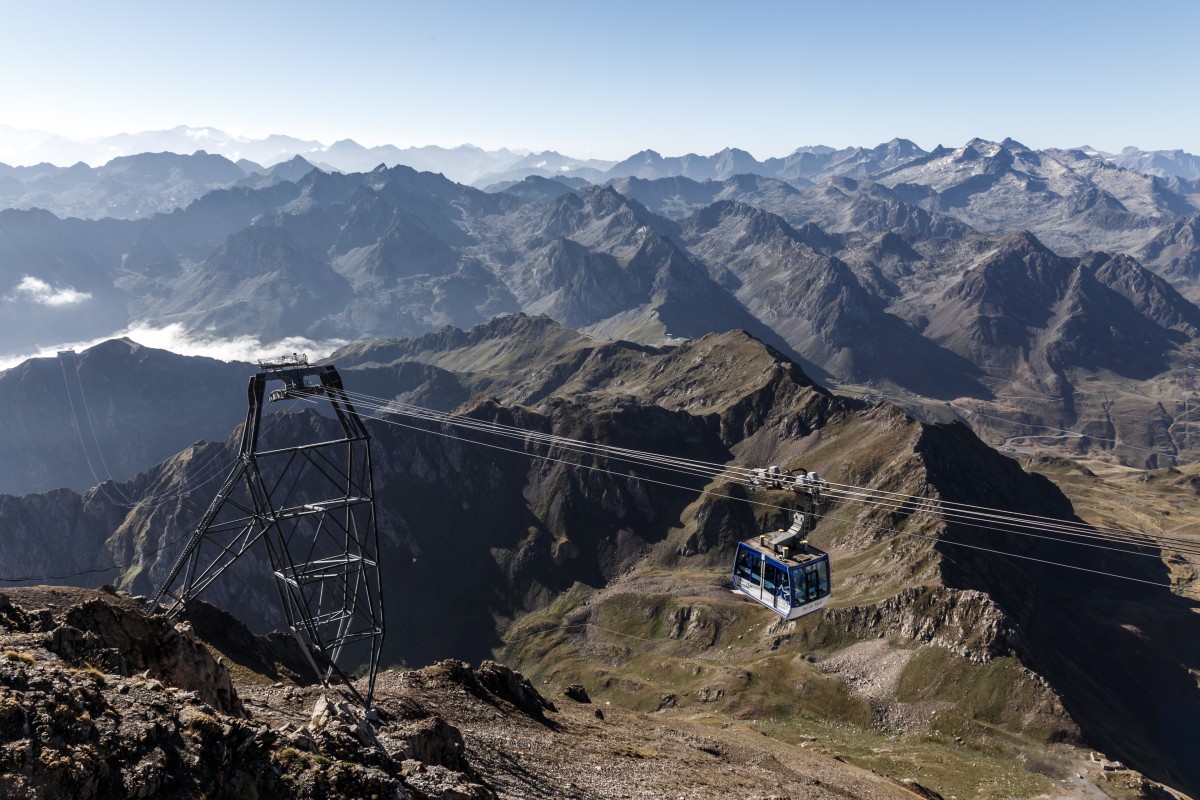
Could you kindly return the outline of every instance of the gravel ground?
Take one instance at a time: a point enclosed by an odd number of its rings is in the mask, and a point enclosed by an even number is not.
[[[807,798],[817,800],[852,797],[874,799],[919,797],[912,789],[812,750],[776,742],[739,723],[711,726],[692,721],[634,713],[603,704],[577,702],[564,696],[549,697],[556,710],[546,710],[542,720],[496,698],[481,698],[439,665],[414,672],[385,671],[380,675],[376,695],[380,709],[411,700],[438,714],[462,733],[467,761],[498,797],[597,800],[604,798]],[[319,693],[316,689],[264,687],[243,689],[242,697],[252,715],[274,726],[306,723]]]
[[[895,699],[901,675],[914,651],[890,647],[886,640],[879,639],[854,644],[819,661],[818,665],[826,672],[840,677],[852,691],[862,696],[870,702],[874,715],[875,725],[879,730],[891,733],[908,733],[928,730],[933,716],[937,711],[952,707],[950,703],[938,701],[925,701],[917,703],[905,703]]]

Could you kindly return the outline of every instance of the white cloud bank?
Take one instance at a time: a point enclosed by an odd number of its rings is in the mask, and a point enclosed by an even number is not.
[[[180,323],[174,323],[161,327],[139,325],[88,341],[62,343],[40,347],[33,353],[6,355],[0,355],[0,371],[9,369],[31,358],[55,356],[59,350],[82,350],[110,339],[125,337],[145,346],[169,351],[182,355],[203,356],[224,361],[254,361],[261,358],[276,357],[296,352],[305,353],[312,359],[322,358],[349,342],[339,339],[318,341],[302,337],[291,337],[269,342],[250,336],[223,338],[199,335],[186,331]]]
[[[41,305],[54,307],[73,305],[81,303],[91,299],[91,293],[78,291],[72,287],[66,287],[56,288],[47,282],[33,276],[26,275],[22,278],[13,291],[6,299],[16,301],[26,301]]]

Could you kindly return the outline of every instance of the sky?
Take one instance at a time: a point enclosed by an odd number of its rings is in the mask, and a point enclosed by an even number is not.
[[[740,147],[760,158],[783,155],[802,145],[873,145],[900,135],[926,148],[1010,136],[1032,147],[1089,145],[1112,152],[1126,145],[1200,153],[1200,105],[1195,103],[1200,2],[920,2],[812,2],[808,0],[537,2],[346,2],[185,0],[105,3],[0,0],[0,124],[80,138],[184,126],[208,126],[255,138],[278,132],[328,143],[347,137],[364,144],[511,147],[617,160],[647,147],[669,155]]]

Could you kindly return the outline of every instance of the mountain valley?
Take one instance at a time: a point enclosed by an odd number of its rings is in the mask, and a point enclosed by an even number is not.
[[[150,796],[675,797],[1180,798],[1200,795],[1200,638],[1196,367],[1200,349],[1200,175],[1189,153],[1029,148],[1011,139],[924,150],[902,138],[871,148],[806,147],[762,162],[741,149],[669,158],[649,149],[621,161],[478,149],[369,147],[280,137],[250,142],[209,129],[194,155],[122,151],[143,139],[104,142],[117,157],[98,167],[0,167],[0,340],[15,365],[0,376],[0,796],[119,797],[146,786]],[[335,364],[370,433],[387,635],[374,719],[323,694],[279,607],[280,591],[263,548],[252,548],[173,625],[142,611],[237,460],[251,362],[172,354],[136,341],[148,329],[210,352],[312,352],[316,364]],[[831,558],[834,594],[825,609],[790,622],[728,590],[737,542],[789,525],[795,494],[748,484],[739,470],[771,465],[816,471],[835,487],[810,536]],[[262,441],[272,448],[337,437],[337,420],[302,391],[264,409]],[[657,455],[651,464],[542,442],[550,436]],[[179,128],[149,139],[168,150],[198,134]],[[498,425],[530,433],[502,439]]]

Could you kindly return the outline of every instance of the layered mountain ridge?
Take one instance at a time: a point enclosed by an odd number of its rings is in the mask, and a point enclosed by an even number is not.
[[[448,325],[470,327],[507,312],[543,314],[597,335],[655,345],[741,328],[786,354],[817,379],[896,396],[910,408],[945,414],[924,400],[986,402],[963,406],[998,417],[1014,417],[1012,404],[995,404],[1000,395],[1047,398],[1015,408],[1021,423],[1106,432],[1102,436],[1167,456],[1182,455],[1192,444],[1172,431],[1178,411],[1169,407],[1149,433],[1125,423],[1142,403],[1135,381],[1177,382],[1195,347],[1194,306],[1179,295],[1191,293],[1189,216],[1176,218],[1134,255],[1114,250],[1064,256],[1033,234],[980,233],[958,217],[980,218],[971,202],[948,208],[945,195],[973,185],[972,198],[1053,172],[1057,183],[1041,182],[1024,214],[1073,190],[1091,204],[1083,214],[1106,208],[1097,181],[1122,194],[1121,205],[1144,221],[1171,214],[1172,205],[1155,206],[1150,181],[1110,166],[1079,167],[1080,155],[1035,153],[1015,143],[973,143],[957,151],[941,151],[889,169],[881,182],[841,177],[804,190],[777,179],[746,175],[699,183],[686,178],[628,179],[604,186],[572,187],[554,180],[555,192],[487,193],[402,166],[343,176],[311,169],[300,178],[212,191],[183,210],[139,220],[62,220],[38,211],[0,211],[0,279],[8,285],[2,331],[11,346],[31,346],[56,332],[77,341],[137,325],[174,326],[202,340],[254,336],[261,340],[351,341],[364,336],[413,336]],[[1092,379],[1101,378],[1116,410],[1075,399]],[[1135,464],[1152,459],[1128,448],[1112,454]],[[1086,449],[1113,451],[1112,441],[1073,442]],[[931,176],[926,187],[912,183],[914,169]],[[1145,270],[1138,257],[1173,285]],[[997,432],[1028,433],[1011,425]]]
[[[1200,337],[1200,181],[1189,153],[1030,148],[1012,139],[925,150],[902,138],[871,148],[805,147],[765,162],[738,148],[673,158],[648,149],[618,163],[552,153],[239,140],[215,130],[179,129],[154,134],[156,144],[204,140],[209,151],[126,154],[97,167],[1,167],[0,336],[13,353],[64,351],[0,371],[0,399],[10,422],[0,433],[0,584],[112,584],[96,596],[46,588],[0,593],[0,790],[69,780],[55,752],[92,764],[97,736],[122,753],[90,783],[117,795],[143,779],[174,788],[177,777],[220,793],[326,788],[488,797],[492,789],[462,757],[468,741],[498,789],[533,792],[548,760],[480,743],[519,729],[533,740],[605,749],[596,771],[689,758],[659,739],[600,736],[607,715],[709,726],[808,745],[851,765],[830,784],[877,788],[867,772],[910,780],[900,791],[930,796],[1161,798],[1200,789],[1196,574],[1190,541],[1200,442],[1192,434]],[[236,458],[249,364],[178,356],[136,344],[140,330],[209,350],[331,353],[371,432],[387,621],[386,664],[436,667],[387,675],[378,740],[328,709],[305,729],[249,730],[232,680],[272,725],[315,696],[302,661],[265,633],[284,624],[267,554],[251,549],[205,597],[253,622],[254,633],[207,605],[176,628],[135,608],[171,566]],[[832,555],[834,596],[823,611],[790,623],[727,591],[736,542],[789,524],[795,496],[742,483],[731,470],[770,465],[817,470],[832,483],[810,540]],[[335,436],[333,419],[296,397],[266,412],[261,442],[280,447]],[[493,424],[664,455],[655,467],[498,436]],[[163,667],[116,630],[146,635],[167,662],[204,680],[165,692],[131,673]],[[413,687],[466,701],[461,732],[424,710]],[[555,718],[533,684],[605,703]],[[470,428],[383,412],[394,402],[458,414]],[[341,726],[373,755],[355,759],[319,729]],[[748,785],[743,774],[692,790],[723,795]],[[475,671],[451,659],[505,659],[534,681],[493,664]],[[211,755],[264,777],[207,773]],[[796,774],[783,764],[760,773],[781,786]],[[740,739],[731,732],[708,756],[724,759]],[[161,713],[161,727],[141,727],[145,704]],[[143,139],[107,140],[111,155]],[[1124,492],[1096,499],[1118,475]],[[535,792],[584,795],[575,784]],[[219,749],[233,735],[243,756]]]
[[[1189,781],[1178,743],[1160,738],[1160,717],[1188,697],[1187,667],[1197,661],[1179,633],[1195,623],[1190,603],[1162,588],[1166,566],[1155,558],[1122,567],[1159,587],[1113,586],[1106,579],[1039,563],[1045,561],[1105,570],[1111,556],[1051,540],[999,534],[916,508],[838,504],[818,524],[813,540],[835,553],[835,604],[825,617],[791,625],[762,625],[769,612],[731,598],[723,585],[732,544],[783,515],[737,502],[747,490],[736,484],[645,470],[581,469],[546,459],[530,444],[520,453],[481,447],[451,429],[435,427],[436,436],[371,420],[389,619],[404,634],[388,641],[386,659],[423,663],[450,655],[475,659],[506,649],[533,676],[584,681],[643,698],[666,696],[676,671],[701,669],[704,682],[673,699],[674,706],[752,719],[760,696],[753,685],[738,688],[738,669],[769,676],[780,658],[820,652],[830,640],[870,642],[886,631],[924,654],[951,653],[968,682],[1014,663],[1045,680],[1049,690],[1010,673],[1028,703],[986,719],[1032,741],[1083,740],[1172,783]],[[967,504],[1071,518],[1071,505],[1051,484],[982,444],[961,425],[923,425],[890,404],[872,406],[831,396],[779,353],[741,332],[712,334],[670,349],[607,341],[563,328],[548,319],[515,315],[475,329],[351,345],[336,355],[348,388],[549,433],[718,463],[805,465],[836,482]],[[2,499],[0,521],[8,532],[0,557],[9,568],[30,576],[114,564],[98,578],[144,593],[173,561],[182,536],[207,505],[204,464],[231,460],[237,433],[222,443],[197,445],[131,479],[76,495],[66,491]],[[278,620],[269,572],[259,554],[247,557],[208,598],[268,628]],[[307,410],[275,416],[267,442],[288,442],[321,435],[331,423]],[[642,650],[666,672],[643,668],[626,641],[601,662],[585,655],[605,629],[639,635]],[[1127,652],[1128,625],[1138,626],[1143,655],[1106,666],[1096,653]],[[992,741],[963,705],[962,731]],[[803,689],[788,689],[772,702],[812,703]],[[637,685],[612,673],[628,660]],[[1062,630],[1076,631],[1075,647],[1061,648]],[[828,681],[808,666],[803,681]],[[845,709],[867,702],[850,692]],[[453,583],[439,567],[454,564]]]

